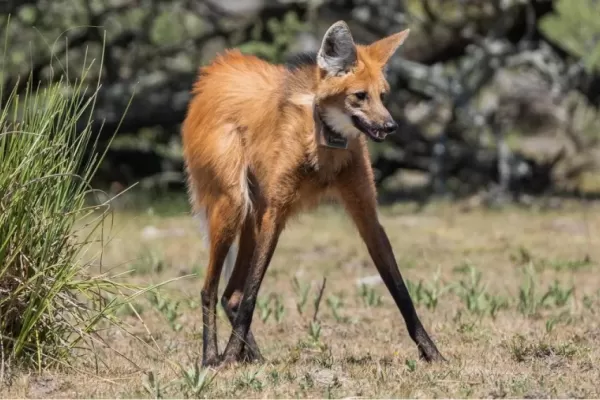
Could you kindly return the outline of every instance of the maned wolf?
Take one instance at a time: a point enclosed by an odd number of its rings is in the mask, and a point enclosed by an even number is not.
[[[250,328],[258,292],[281,233],[289,216],[317,205],[325,196],[339,200],[355,223],[375,265],[404,318],[409,334],[418,347],[421,357],[428,361],[444,360],[420,321],[399,270],[387,236],[378,219],[376,192],[366,141],[380,142],[397,130],[397,125],[384,105],[384,99],[390,88],[383,73],[387,62],[408,36],[408,29],[366,45],[355,44],[347,23],[340,20],[327,29],[317,55],[300,57],[293,65],[275,65],[237,50],[228,50],[200,70],[182,129],[182,140],[192,208],[204,223],[210,247],[209,263],[202,292],[203,320],[203,365],[228,364],[237,361],[263,360]],[[227,284],[221,302],[234,329],[221,359],[217,350],[216,317],[219,279],[224,265]],[[238,247],[233,243],[239,235]]]

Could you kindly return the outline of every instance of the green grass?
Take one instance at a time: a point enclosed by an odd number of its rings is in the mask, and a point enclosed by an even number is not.
[[[115,323],[114,311],[130,300],[125,293],[134,287],[116,282],[106,273],[89,271],[93,263],[101,262],[85,251],[93,242],[97,228],[102,226],[109,211],[107,203],[89,207],[85,199],[93,193],[89,183],[102,157],[95,149],[92,136],[90,115],[99,89],[98,82],[89,83],[85,68],[80,77],[71,80],[63,72],[57,82],[42,88],[42,82],[30,82],[25,93],[18,94],[10,88],[1,88],[0,94],[10,92],[8,99],[0,108],[0,253],[0,364],[27,368],[33,366],[39,370],[54,364],[66,365],[82,350],[94,350],[96,330],[107,323]],[[95,248],[95,255],[101,254],[101,248]]]

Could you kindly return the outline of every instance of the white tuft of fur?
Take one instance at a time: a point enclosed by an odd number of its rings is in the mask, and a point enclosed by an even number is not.
[[[359,136],[361,133],[354,125],[350,116],[349,116],[337,107],[329,107],[324,110],[323,117],[328,125],[336,131],[343,134],[349,138],[353,138]]]
[[[295,94],[291,96],[290,101],[295,104],[302,106],[311,106],[311,108],[314,104],[315,95],[311,93],[301,93],[299,94]]]
[[[251,192],[249,186],[248,173],[248,169],[245,167],[240,170],[240,189],[243,203],[242,208],[242,221],[245,219],[249,212],[251,212],[253,207],[252,202],[251,196]]]
[[[225,282],[229,282],[229,280],[233,271],[238,251],[238,247],[234,240],[226,256],[222,270],[222,275]],[[206,212],[202,211],[195,214],[195,218],[198,220],[200,233],[206,248],[210,248],[210,226],[208,222]]]

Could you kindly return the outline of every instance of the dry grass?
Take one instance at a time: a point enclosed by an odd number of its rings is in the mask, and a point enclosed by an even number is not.
[[[421,318],[449,364],[431,366],[417,360],[417,350],[408,336],[403,321],[385,287],[380,282],[361,289],[356,280],[377,273],[349,219],[327,206],[303,216],[285,230],[260,293],[261,303],[255,314],[253,329],[267,363],[211,372],[192,371],[201,356],[201,312],[198,306],[203,270],[207,257],[192,220],[185,215],[116,214],[110,241],[103,254],[103,264],[123,271],[136,268],[125,280],[158,283],[177,276],[181,278],[161,288],[158,299],[136,301],[134,309],[121,309],[120,316],[128,322],[131,335],[112,329],[103,333],[110,350],[98,348],[97,353],[105,356],[106,365],[95,366],[92,359],[81,358],[78,370],[47,370],[40,375],[16,373],[10,387],[2,389],[4,397],[186,397],[367,397],[599,397],[597,362],[600,356],[599,276],[600,244],[600,206],[575,206],[555,211],[539,212],[519,210],[459,212],[456,206],[437,205],[417,214],[408,206],[382,209],[382,218],[405,278],[409,280]],[[219,347],[222,352],[231,329],[219,307]],[[316,324],[311,324],[316,296],[324,276],[328,278]],[[179,366],[191,371],[187,382]],[[302,291],[311,284],[303,306]]]

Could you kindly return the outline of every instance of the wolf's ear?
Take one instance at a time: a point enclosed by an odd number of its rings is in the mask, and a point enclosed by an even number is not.
[[[317,62],[319,67],[326,72],[328,76],[339,76],[347,73],[357,64],[357,50],[348,25],[343,21],[338,21],[331,26],[325,34],[317,56]]]
[[[379,40],[370,44],[367,48],[369,55],[383,65],[387,64],[389,60],[399,47],[401,46],[408,36],[409,32],[409,29],[407,29]]]

